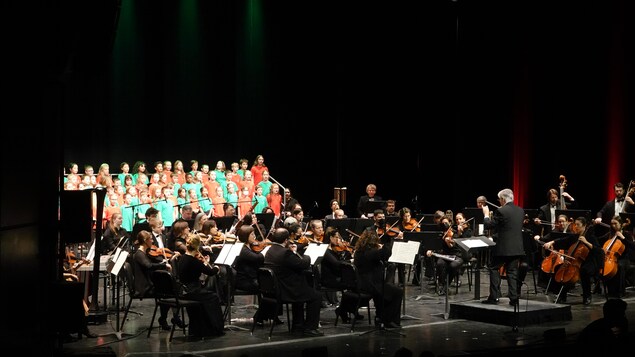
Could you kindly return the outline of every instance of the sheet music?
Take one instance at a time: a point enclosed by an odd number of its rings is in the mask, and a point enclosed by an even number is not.
[[[114,266],[111,271],[111,274],[118,275],[120,270],[124,264],[129,254],[126,250],[122,250],[121,251],[118,255]]]
[[[239,255],[245,243],[240,242],[242,243],[226,244],[224,245],[219,255],[214,263],[217,264],[228,265],[232,265],[237,256]]]
[[[392,248],[392,253],[388,260],[389,262],[409,264],[413,264],[417,253],[419,252],[420,242],[412,240],[408,241],[400,241],[394,240]]]
[[[468,248],[488,247],[488,246],[486,243],[479,239],[467,239],[462,241]]]
[[[93,242],[87,254],[85,259],[92,262],[94,260],[95,254],[95,240],[93,240]]]
[[[324,243],[320,244],[314,243],[309,243],[309,244],[305,250],[303,255],[308,256],[310,256],[311,260],[311,265],[315,264],[315,263],[319,257],[323,257],[329,245]]]

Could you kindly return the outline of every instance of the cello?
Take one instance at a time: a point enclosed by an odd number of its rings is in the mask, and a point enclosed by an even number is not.
[[[605,242],[603,246],[603,250],[605,254],[604,265],[603,264],[602,274],[604,278],[609,279],[613,277],[617,274],[618,268],[618,260],[620,256],[624,253],[625,249],[625,245],[620,240],[625,238],[621,230],[618,230],[613,237]],[[622,228],[626,227],[631,222],[627,218],[627,223],[624,224]]]
[[[590,250],[580,238],[584,237],[589,228],[587,227],[584,232],[578,237],[577,241],[570,246],[565,257],[566,258],[559,268],[555,273],[555,281],[561,283],[577,283],[580,279],[580,268],[582,264],[586,259],[590,251]]]

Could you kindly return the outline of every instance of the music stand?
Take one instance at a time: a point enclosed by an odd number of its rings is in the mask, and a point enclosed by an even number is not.
[[[462,211],[466,220],[472,219],[472,232],[476,233],[480,233],[484,234],[484,232],[479,232],[478,228],[482,226],[484,219],[482,208],[472,207],[465,207]]]
[[[354,232],[355,227],[357,218],[346,218],[342,219],[325,219],[325,228],[331,227],[336,228],[342,238],[346,241],[352,244],[353,236],[348,232],[349,230]]]
[[[388,262],[413,265],[420,248],[420,242],[415,240],[410,240],[406,241],[405,238],[402,242],[397,240],[393,241],[392,252]],[[421,320],[422,319],[406,314],[406,304],[405,283],[402,286],[403,297],[402,306],[402,312],[401,319]]]
[[[223,232],[229,232],[234,225],[234,222],[236,222],[236,216],[224,216],[220,217],[213,217],[212,219],[216,222],[218,230],[218,231]]]
[[[225,265],[227,269],[233,269],[232,266],[235,260],[239,255],[245,243],[239,242],[224,244],[218,256],[214,262],[215,265]],[[226,289],[227,291],[227,299],[226,310],[223,315],[228,321],[228,325],[223,327],[229,329],[234,329],[238,330],[247,331],[248,329],[241,327],[232,325],[231,316],[231,288],[232,288],[230,279],[227,279]]]
[[[386,201],[382,200],[369,200],[364,203],[362,207],[362,210],[367,217],[374,215],[374,211],[378,209],[380,209],[384,210]]]
[[[423,295],[423,285],[424,268],[425,251],[430,250],[442,250],[442,241],[440,237],[441,232],[437,231],[421,231],[419,232],[404,232],[403,239],[407,241],[417,241],[420,243],[419,252],[419,260],[420,270],[419,274],[420,290],[421,294],[415,297],[415,300],[421,300],[422,298],[437,299],[434,297]]]
[[[489,238],[485,236],[473,236],[475,237],[463,238],[455,238],[454,241],[462,248],[465,253],[469,255],[471,253],[475,252],[479,255],[477,258],[477,264],[476,271],[474,279],[474,300],[480,300],[480,269],[482,268],[481,264],[480,253],[484,251],[489,250],[490,247],[495,245],[496,243]]]
[[[257,213],[256,216],[257,220],[259,224],[263,224],[265,228],[270,227],[272,227],[274,219],[275,219],[275,214],[273,213]]]
[[[374,220],[370,219],[356,218],[355,221],[355,229],[352,230],[356,233],[360,234],[366,229],[374,225]]]
[[[122,340],[124,335],[128,336],[132,336],[132,334],[124,334],[120,326],[120,293],[119,274],[123,266],[129,255],[128,251],[123,250],[118,247],[111,257],[108,262],[107,268],[107,272],[115,276],[116,278],[115,282],[116,302],[116,323],[117,329],[114,333],[118,340]]]
[[[386,216],[385,219],[386,225],[389,226],[393,226],[393,223],[396,227],[396,221],[397,223],[400,219],[400,217],[398,216]]]
[[[579,217],[583,217],[588,221],[592,220],[591,219],[591,210],[581,210],[567,209],[563,210],[559,209],[555,210],[556,219],[559,215],[563,214],[570,218],[574,220],[578,218]]]

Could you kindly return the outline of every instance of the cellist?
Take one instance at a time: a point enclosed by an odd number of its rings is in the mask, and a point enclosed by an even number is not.
[[[577,217],[573,223],[573,234],[553,240],[544,244],[544,249],[564,249],[566,254],[564,263],[561,264],[556,268],[555,277],[562,273],[561,269],[566,269],[579,270],[579,278],[583,294],[583,302],[586,306],[591,303],[591,298],[592,294],[591,283],[592,279],[599,277],[600,269],[603,263],[603,252],[597,239],[593,233],[587,227],[587,219],[583,217]],[[558,297],[556,302],[561,303],[566,303],[568,291],[575,286],[575,279],[569,280],[559,281],[555,278],[555,285],[560,287]],[[579,257],[586,255],[583,259]],[[579,253],[584,251],[584,255]]]
[[[635,242],[632,235],[629,231],[624,229],[628,224],[623,224],[621,217],[617,215],[611,219],[609,231],[605,234],[598,237],[598,240],[601,245],[604,252],[604,262],[602,270],[602,276],[608,298],[618,298],[625,293],[626,283],[626,272],[630,263],[629,252],[635,252]]]

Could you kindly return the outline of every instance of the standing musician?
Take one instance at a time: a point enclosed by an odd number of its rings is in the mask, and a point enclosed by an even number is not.
[[[488,204],[482,207],[484,218],[483,224],[486,229],[491,229],[493,233],[492,238],[496,244],[491,251],[489,268],[490,281],[489,296],[486,300],[482,300],[482,303],[491,304],[497,304],[502,295],[500,288],[501,277],[499,269],[503,266],[507,273],[509,304],[513,306],[518,306],[519,301],[518,288],[518,269],[520,260],[525,256],[523,240],[523,225],[525,214],[522,208],[514,204],[514,195],[512,189],[502,189],[497,195],[499,200],[500,206],[490,217],[490,212]]]
[[[621,212],[628,213],[635,212],[635,207],[633,199],[630,195],[630,191],[626,194],[624,186],[621,182],[618,182],[613,185],[615,198],[605,203],[601,210],[596,213],[595,224],[604,223],[602,231],[607,231],[613,217],[618,216]],[[601,235],[599,231],[597,235]]]
[[[548,202],[540,207],[538,211],[538,216],[534,219],[534,223],[540,226],[541,235],[546,235],[554,228],[557,217],[555,211],[563,207],[562,201],[564,198],[568,198],[569,202],[564,201],[565,203],[564,207],[569,208],[573,204],[574,200],[566,191],[562,193],[563,198],[559,198],[559,192],[555,189],[552,188],[548,190],[547,196]]]
[[[446,228],[442,237],[443,241],[442,248],[441,255],[437,255],[435,264],[438,281],[438,295],[445,295],[447,292],[445,288],[446,286],[447,279],[451,279],[450,277],[458,276],[460,269],[463,263],[462,250],[454,240],[454,236],[458,234],[455,228],[452,227],[448,217],[443,217],[441,222]],[[426,250],[426,256],[431,257],[436,254],[431,250]]]
[[[567,300],[567,294],[570,289],[574,287],[576,279],[560,281],[559,276],[565,276],[561,269],[570,269],[579,270],[579,278],[583,293],[583,304],[587,305],[591,303],[592,292],[591,285],[591,280],[598,277],[603,263],[603,252],[595,236],[587,227],[587,220],[583,217],[577,217],[573,223],[573,234],[553,240],[544,244],[544,249],[565,249],[565,262],[556,267],[555,276],[555,283],[561,286],[560,292],[556,302],[564,304]],[[585,249],[588,253],[581,263],[576,260],[580,260],[574,256],[576,251],[584,253]],[[585,253],[577,255],[581,256]]]
[[[621,218],[618,214],[611,221],[609,232],[597,238],[604,252],[604,264],[602,270],[602,277],[608,298],[619,298],[625,293],[626,283],[626,273],[630,264],[629,254],[635,251],[635,243],[632,233],[625,229],[628,224],[623,224]]]

